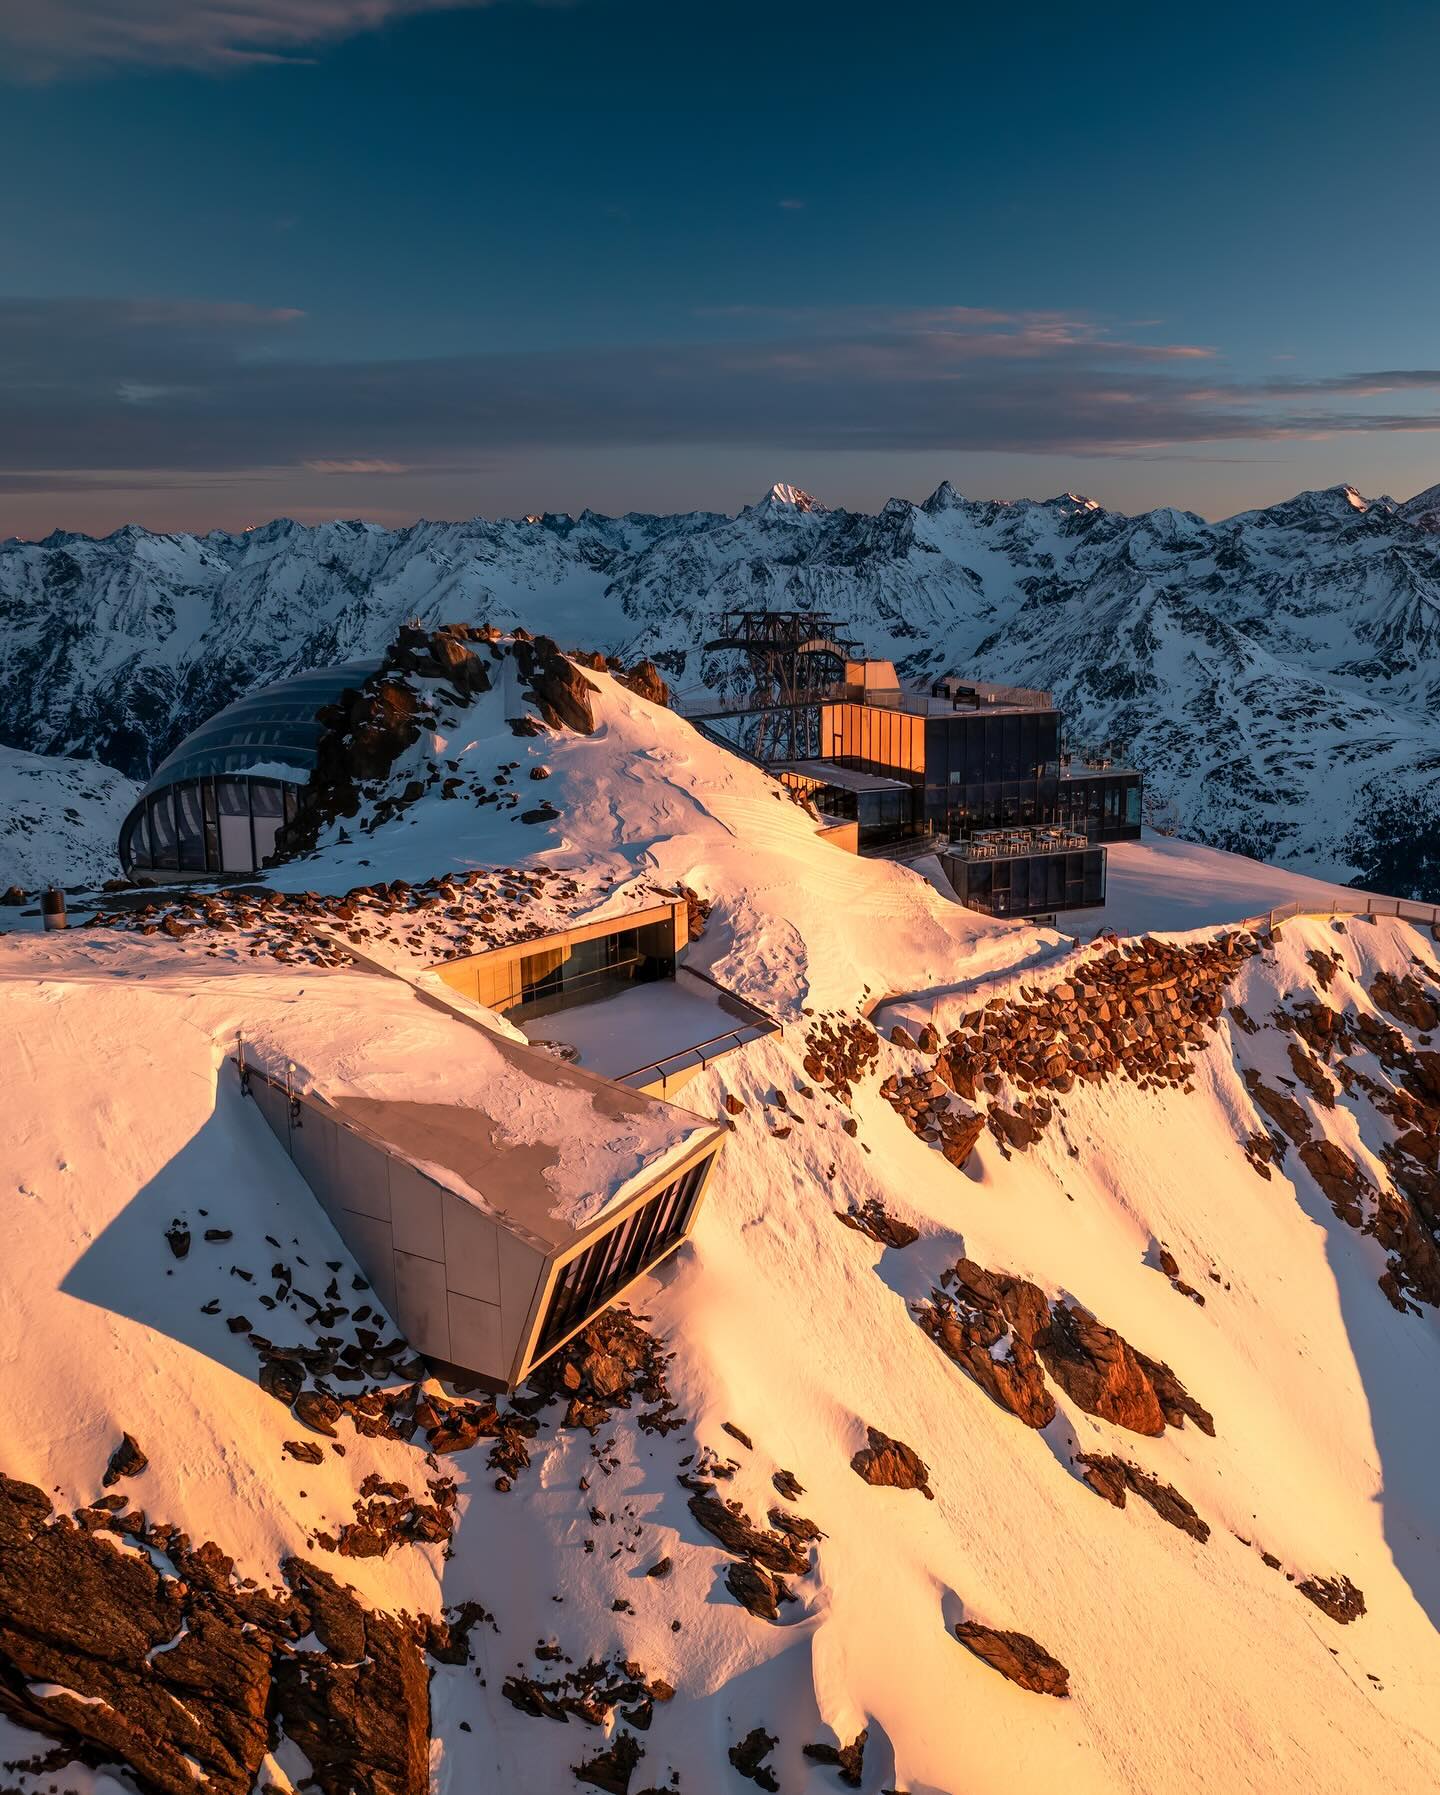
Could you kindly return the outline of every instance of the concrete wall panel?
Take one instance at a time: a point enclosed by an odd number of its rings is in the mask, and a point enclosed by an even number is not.
[[[451,1360],[447,1299],[443,1264],[420,1256],[397,1250],[394,1255],[396,1291],[394,1317],[413,1347],[423,1354],[444,1360]]]
[[[283,1092],[270,1085],[262,1076],[254,1075],[251,1080],[249,1088],[251,1096],[273,1132],[288,1153],[289,1149],[288,1102]]]
[[[439,1187],[402,1160],[392,1158],[389,1169],[390,1191],[390,1216],[397,1250],[420,1255],[438,1263],[445,1260],[445,1240],[441,1213],[443,1193]]]
[[[442,1202],[447,1287],[452,1292],[495,1305],[500,1303],[499,1263],[496,1222],[460,1197],[445,1192]]]
[[[503,1357],[501,1311],[498,1305],[475,1300],[452,1290],[448,1294],[448,1306],[450,1341],[450,1359],[455,1364],[496,1377],[506,1377],[509,1368]]]
[[[545,1267],[545,1257],[537,1250],[502,1229],[497,1233],[501,1298],[502,1341],[507,1370],[519,1347],[536,1289]]]
[[[302,1099],[301,1110],[301,1125],[291,1130],[291,1151],[297,1167],[315,1192],[321,1196],[328,1210],[334,1210],[337,1200],[335,1124]]]
[[[388,1224],[353,1212],[342,1211],[337,1224],[337,1231],[378,1298],[392,1317],[398,1321],[396,1309],[396,1282],[392,1234]]]
[[[335,1144],[335,1186],[340,1204],[344,1209],[389,1224],[391,1220],[390,1184],[390,1157],[378,1147],[346,1128],[337,1129]]]

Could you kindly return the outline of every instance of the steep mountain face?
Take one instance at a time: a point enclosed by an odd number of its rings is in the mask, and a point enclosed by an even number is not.
[[[1104,748],[1141,766],[1184,835],[1405,895],[1440,897],[1440,487],[1400,504],[1338,487],[1215,523],[1169,508],[1127,518],[1070,493],[1042,503],[967,501],[946,483],[921,505],[892,499],[876,516],[832,509],[783,484],[733,519],[709,513],[426,523],[395,532],[356,522],[306,528],[283,519],[241,535],[157,536],[129,527],[102,541],[67,534],[0,545],[0,738],[36,752],[93,755],[138,778],[202,717],[253,684],[308,665],[379,650],[405,617],[528,626],[570,643],[659,659],[683,701],[740,685],[736,666],[701,652],[718,612],[732,606],[827,609],[871,652],[893,657],[912,678],[960,665],[983,677],[1052,688],[1068,715],[1071,748]]]
[[[0,747],[0,893],[17,886],[31,893],[53,882],[96,884],[121,872],[116,847],[120,827],[140,788],[130,779],[108,767],[82,760],[46,757]]]
[[[0,934],[0,1025],[12,1125],[0,1131],[8,1235],[0,1267],[7,1359],[0,1385],[0,1783],[25,1795],[252,1795],[552,1795],[906,1790],[929,1795],[1343,1795],[1440,1787],[1440,1593],[1433,1402],[1440,1361],[1440,959],[1432,932],[1389,919],[1301,915],[1274,932],[1235,926],[1275,901],[1336,895],[1294,875],[1181,842],[1120,843],[1111,858],[1116,936],[1086,942],[965,911],[916,870],[837,852],[772,780],[602,669],[576,666],[593,729],[548,717],[509,652],[463,682],[416,673],[416,736],[266,893],[162,898],[170,928],[131,910],[63,934]],[[677,1095],[693,1114],[732,1123],[692,1239],[511,1399],[491,1400],[418,1362],[227,1061],[237,1038],[337,1090],[379,1064],[391,1098],[463,1102],[476,1077],[475,1026],[515,1027],[469,1003],[459,1018],[425,968],[472,936],[606,913],[662,885],[692,889],[705,926],[686,956],[785,1024],[715,1061]]]

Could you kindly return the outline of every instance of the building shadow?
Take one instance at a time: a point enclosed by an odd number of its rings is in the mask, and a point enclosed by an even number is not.
[[[370,1292],[358,1299],[349,1287],[356,1268],[309,1189],[227,1066],[220,1069],[214,1110],[194,1135],[146,1181],[61,1280],[64,1293],[164,1334],[254,1383],[257,1357],[246,1336],[251,1329],[282,1343],[310,1342],[314,1335],[299,1310],[266,1306],[277,1284],[272,1268],[283,1263],[292,1273],[294,1286],[320,1299],[331,1278],[338,1278],[346,1300],[376,1302]],[[177,1226],[190,1234],[183,1258],[173,1253],[166,1234]],[[244,1318],[251,1328],[231,1330],[228,1320]],[[221,1232],[225,1238],[206,1241],[206,1230]]]

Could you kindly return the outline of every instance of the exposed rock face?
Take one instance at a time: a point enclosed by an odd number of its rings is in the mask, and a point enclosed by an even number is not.
[[[774,1794],[780,1786],[774,1773],[763,1761],[779,1742],[777,1736],[769,1734],[763,1727],[757,1727],[728,1749],[727,1755],[731,1764],[741,1776],[756,1783],[759,1787]]]
[[[670,701],[670,691],[667,683],[652,660],[643,659],[627,672],[616,675],[622,684],[650,702],[668,708]]]
[[[249,1795],[278,1726],[306,1752],[322,1795],[424,1795],[428,1786],[429,1686],[424,1661],[408,1620],[366,1610],[325,1572],[296,1559],[284,1565],[287,1589],[278,1596],[233,1585],[230,1561],[212,1544],[195,1550],[170,1530],[146,1527],[144,1537],[174,1565],[173,1576],[54,1511],[43,1492],[0,1476],[0,1711],[28,1729],[53,1737],[92,1763],[120,1764],[161,1795],[194,1795],[197,1771],[218,1795]],[[76,1696],[38,1694],[33,1686],[58,1685]],[[313,1634],[322,1650],[298,1649],[298,1642]]]
[[[1018,1632],[993,1629],[974,1622],[959,1622],[955,1628],[956,1636],[964,1646],[1011,1681],[1028,1690],[1060,1698],[1068,1696],[1069,1670],[1029,1636]]]
[[[512,647],[517,670],[528,683],[530,696],[544,721],[554,727],[564,727],[586,735],[593,734],[595,726],[591,700],[598,687],[582,673],[575,663],[562,655],[553,639],[542,635],[529,640],[518,634]]]
[[[1370,996],[1379,1009],[1421,1032],[1429,1032],[1440,1028],[1440,1006],[1411,973],[1397,979],[1383,971],[1377,974],[1370,987]]]
[[[1395,1126],[1395,1138],[1378,1147],[1385,1174],[1362,1170],[1349,1150],[1317,1133],[1312,1117],[1301,1102],[1272,1090],[1253,1069],[1243,1074],[1252,1098],[1299,1150],[1299,1158],[1343,1222],[1376,1239],[1387,1253],[1387,1267],[1378,1282],[1387,1299],[1402,1312],[1423,1302],[1440,1307],[1440,1055],[1426,1045],[1429,1033],[1419,1033],[1420,1046],[1413,1046],[1404,1029],[1422,1030],[1440,1018],[1440,1003],[1413,972],[1398,977],[1381,971],[1370,984],[1371,1000],[1406,1026],[1401,1028],[1351,1006],[1340,1010],[1312,996],[1290,1001],[1272,1013],[1270,1021],[1306,1045],[1287,1044],[1291,1065],[1312,1103],[1324,1110],[1361,1095]],[[1260,1171],[1283,1159],[1285,1149],[1273,1139],[1269,1158],[1252,1135],[1245,1150]],[[1386,1076],[1378,1077],[1355,1059],[1372,1055]],[[1440,979],[1417,957],[1414,962],[1439,993]]]
[[[879,1244],[893,1248],[902,1248],[911,1244],[919,1237],[919,1231],[909,1224],[890,1214],[878,1198],[872,1197],[848,1212],[836,1211],[836,1218],[844,1225],[862,1233]]]
[[[934,1492],[930,1489],[928,1468],[912,1448],[872,1427],[867,1427],[868,1445],[852,1456],[851,1467],[866,1482],[877,1486],[919,1491],[929,1500],[934,1500]]]
[[[1189,1056],[1203,1047],[1225,1009],[1224,991],[1259,945],[1252,936],[1230,932],[1211,942],[1180,948],[1146,938],[1087,956],[1067,980],[1045,989],[1022,987],[1019,999],[998,997],[967,1015],[940,1047],[929,1070],[891,1074],[879,1088],[909,1127],[958,1167],[964,1166],[987,1125],[1004,1153],[1031,1149],[1055,1118],[1055,1099],[1076,1085],[1124,1075],[1145,1088],[1186,1085],[1193,1074]],[[890,1039],[918,1053],[940,1036],[929,1026],[918,1043],[897,1024]],[[1004,1104],[998,1100],[1006,1086],[1019,1095]],[[980,1114],[967,1107],[983,1100],[988,1106]]]
[[[1139,1467],[1114,1455],[1081,1453],[1075,1462],[1082,1467],[1085,1482],[1113,1506],[1124,1509],[1129,1491],[1139,1496],[1165,1520],[1203,1544],[1208,1540],[1211,1530],[1187,1499],[1172,1485],[1162,1483]]]
[[[1309,1118],[1300,1103],[1267,1086],[1256,1071],[1248,1068],[1244,1074],[1245,1085],[1255,1103],[1298,1148],[1310,1140],[1313,1132]]]
[[[1341,1624],[1347,1624],[1361,1617],[1367,1611],[1363,1594],[1347,1577],[1339,1576],[1329,1579],[1308,1578],[1296,1584],[1299,1591],[1331,1618]]]
[[[1084,1410],[1139,1434],[1156,1435],[1191,1418],[1205,1433],[1214,1435],[1213,1418],[1188,1393],[1168,1365],[1147,1357],[1077,1304],[1049,1301],[1037,1285],[1009,1274],[993,1272],[964,1258],[943,1275],[942,1286],[913,1311],[922,1329],[1001,1406],[1032,1427],[1045,1427],[1057,1412],[1040,1367]]]
[[[1056,1408],[1032,1343],[1048,1322],[1048,1301],[1036,1285],[1007,1275],[991,1273],[971,1260],[963,1259],[945,1276],[952,1293],[934,1292],[931,1302],[917,1306],[916,1317],[925,1332],[1000,1405],[1031,1427],[1041,1428],[1054,1418]]]
[[[807,1744],[802,1748],[804,1756],[816,1762],[838,1767],[840,1783],[858,1789],[862,1784],[864,1751],[868,1738],[868,1728],[861,1731],[849,1745],[838,1748],[824,1743]]]
[[[1082,1409],[1139,1434],[1156,1436],[1164,1432],[1167,1421],[1153,1386],[1134,1351],[1122,1337],[1077,1306],[1061,1302],[1052,1307],[1051,1324],[1036,1344],[1048,1372]]]
[[[120,1443],[112,1452],[102,1479],[103,1485],[108,1488],[123,1479],[139,1476],[148,1466],[148,1457],[141,1449],[133,1436],[125,1432]]]

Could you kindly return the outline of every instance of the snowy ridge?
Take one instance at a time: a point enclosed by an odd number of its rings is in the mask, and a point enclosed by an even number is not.
[[[1429,1396],[1440,1380],[1440,1310],[1386,1300],[1384,1243],[1339,1216],[1295,1151],[1256,1169],[1253,1136],[1271,1132],[1245,1075],[1254,1071],[1380,1187],[1391,1174],[1399,1048],[1350,1055],[1357,1078],[1329,1107],[1297,1083],[1277,1013],[1316,997],[1419,1051],[1423,1031],[1378,1009],[1378,977],[1440,997],[1436,943],[1407,925],[1299,919],[1237,971],[1222,1013],[1182,1086],[1115,1077],[1075,1087],[1025,1151],[985,1129],[963,1170],[905,1124],[881,1085],[929,1069],[935,1053],[877,1039],[846,1105],[806,1063],[810,1030],[903,991],[875,1020],[946,1031],[991,998],[1058,989],[1111,950],[964,912],[916,872],[839,854],[771,781],[602,673],[594,679],[597,733],[513,737],[490,693],[415,748],[397,783],[440,755],[474,774],[533,755],[557,817],[540,825],[432,793],[369,830],[352,818],[285,879],[323,892],[455,866],[541,864],[574,873],[598,909],[633,881],[685,882],[714,907],[694,957],[787,1022],[685,1088],[685,1106],[734,1121],[695,1240],[643,1287],[635,1306],[665,1345],[680,1428],[648,1433],[623,1409],[589,1432],[544,1409],[512,1488],[499,1489],[482,1440],[439,1461],[458,1488],[454,1539],[345,1558],[324,1545],[349,1518],[365,1475],[424,1491],[425,1445],[339,1429],[345,1452],[298,1464],[282,1443],[312,1435],[263,1388],[239,1312],[277,1341],[314,1336],[293,1295],[261,1311],[276,1256],[318,1295],[332,1261],[343,1297],[353,1268],[296,1171],[245,1103],[224,1060],[237,1028],[409,1042],[417,1080],[449,1024],[392,978],[274,961],[233,930],[143,937],[104,931],[0,939],[0,1028],[27,1045],[10,1074],[9,1249],[0,1262],[10,1359],[0,1387],[0,1468],[71,1508],[90,1501],[122,1428],[149,1453],[150,1467],[122,1487],[148,1515],[218,1543],[267,1588],[290,1553],[316,1562],[392,1614],[485,1606],[464,1657],[433,1664],[429,1782],[436,1795],[578,1789],[572,1770],[626,1735],[644,1751],[625,1787],[735,1795],[734,1747],[763,1728],[768,1772],[792,1795],[844,1786],[804,1746],[846,1747],[866,1732],[860,1787],[925,1795],[1001,1795],[1060,1787],[1087,1795],[1345,1795],[1375,1784],[1418,1795],[1440,1781],[1440,1585]],[[1056,1418],[1038,1432],[992,1401],[918,1326],[916,1311],[961,1256],[1080,1304],[1174,1374],[1215,1419],[1142,1437],[1058,1394]],[[1322,886],[1202,847],[1149,841],[1115,850],[1110,923],[1208,945],[1221,924]],[[695,1474],[718,1464],[718,1496],[817,1527],[773,1623],[746,1612],[727,1583],[737,1561],[695,1518]],[[599,1658],[632,1661],[675,1691],[645,1719],[562,1725],[504,1694],[507,1678],[551,1679]],[[1067,1700],[1008,1683],[955,1639],[960,1620],[1029,1634],[1070,1671]],[[1081,1480],[1079,1452],[1119,1455],[1183,1494],[1210,1529],[1202,1542],[1135,1497],[1116,1509]],[[864,1482],[850,1464],[870,1427],[908,1444],[926,1462],[933,1496]],[[24,1791],[114,1789],[110,1773],[77,1765],[8,1775]],[[1363,1592],[1365,1614],[1343,1626],[1298,1591],[1300,1581],[1343,1579]],[[916,1235],[890,1248],[835,1219],[873,1200]],[[0,1760],[38,1754],[47,1742],[0,1720]],[[264,1776],[285,1790],[305,1773],[284,1740]],[[1030,1096],[1004,1079],[977,1099],[1013,1108]],[[177,1218],[193,1237],[183,1261],[165,1247]],[[1162,1243],[1203,1306],[1160,1269]]]
[[[717,612],[736,605],[828,609],[871,653],[894,658],[916,680],[956,666],[998,681],[1052,688],[1068,716],[1072,749],[1109,748],[1139,764],[1188,837],[1407,896],[1440,898],[1440,488],[1400,504],[1336,486],[1214,524],[1172,507],[1129,518],[1070,493],[1042,503],[969,501],[944,482],[922,505],[894,498],[876,515],[829,509],[781,484],[733,519],[708,513],[429,523],[392,531],[352,521],[307,528],[282,519],[241,535],[161,536],[130,527],[98,542],[71,534],[0,544],[0,598],[9,626],[0,653],[0,727],[11,744],[37,752],[92,755],[138,778],[190,728],[245,688],[299,668],[379,651],[404,617],[526,625],[570,646],[656,656],[683,700],[737,681],[735,664],[702,655]]]
[[[41,756],[0,747],[0,892],[16,885],[30,893],[55,882],[65,885],[96,884],[120,874],[117,846],[120,826],[139,792],[139,785],[115,770],[92,761]]]

